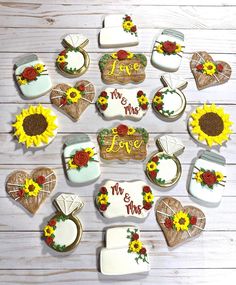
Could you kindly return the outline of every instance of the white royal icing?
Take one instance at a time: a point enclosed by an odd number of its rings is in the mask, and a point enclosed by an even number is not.
[[[73,220],[67,219],[65,221],[59,220],[61,221],[57,221],[56,226],[56,230],[55,228],[54,235],[55,235],[54,240],[55,244],[62,246],[68,247],[69,245],[73,244],[73,243],[76,239],[78,231],[77,230],[77,226],[74,222]]]

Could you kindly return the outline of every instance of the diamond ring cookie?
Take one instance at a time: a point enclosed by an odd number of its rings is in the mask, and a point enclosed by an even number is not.
[[[98,179],[101,173],[99,160],[98,155],[96,151],[95,146],[90,140],[88,136],[84,134],[79,134],[81,135],[71,136],[65,141],[65,145],[63,151],[63,158],[67,179],[73,183],[91,183]]]
[[[182,206],[179,201],[171,197],[166,197],[159,200],[157,205],[156,212],[157,221],[161,228],[164,234],[167,243],[169,247],[174,247],[186,241],[199,235],[205,228],[206,220],[204,213],[199,209],[193,206]]]
[[[34,106],[31,105],[28,109],[22,109],[21,113],[16,116],[16,121],[12,124],[14,132],[13,135],[17,138],[18,142],[24,144],[27,148],[31,147],[32,148],[36,148],[43,147],[49,144],[55,137],[57,133],[57,118],[50,108],[44,108],[42,105]]]
[[[45,94],[50,91],[52,87],[52,83],[46,66],[42,61],[38,59],[37,55],[33,54],[20,58],[15,64],[15,77],[20,90],[23,95],[28,99],[36,98]]]
[[[84,50],[84,48],[88,43],[89,42],[87,38],[80,34],[68,34],[63,40],[62,44],[66,47],[65,48],[58,56],[56,60],[56,65],[59,70],[64,76],[71,77],[78,77],[85,73],[87,70],[89,66],[90,60],[88,53]]]
[[[125,182],[120,182],[111,180],[107,180],[104,185],[100,187],[99,191],[96,197],[96,203],[99,210],[105,218],[110,218],[108,219],[117,218],[123,218],[134,217],[139,219],[143,219],[147,217],[153,205],[154,201],[154,196],[151,189],[145,182],[141,181]]]
[[[227,178],[226,173],[225,158],[219,154],[209,151],[204,151],[195,162],[193,167],[189,189],[189,193],[194,197],[204,202],[212,204],[217,204],[221,202],[222,196],[225,191],[226,180]]]
[[[46,244],[53,249],[59,252],[66,252],[71,250],[75,248],[80,242],[82,235],[83,229],[80,220],[74,214],[83,207],[83,203],[80,199],[78,195],[71,194],[67,194],[63,193],[58,196],[54,201],[54,204],[57,210],[56,214],[50,219],[46,225],[43,230],[43,238]]]
[[[148,109],[149,103],[146,93],[142,90],[137,88],[128,89],[114,88],[107,88],[101,92],[96,102],[99,112],[107,119],[125,119],[140,120],[146,113]]]
[[[155,112],[162,118],[169,120],[174,120],[180,118],[180,117],[183,113],[186,107],[186,100],[185,96],[182,91],[182,89],[186,88],[187,84],[188,84],[187,81],[182,81],[177,77],[175,77],[169,74],[166,75],[161,77],[160,79],[164,87],[163,87],[156,92],[153,98],[152,102],[152,106]]]
[[[27,210],[32,214],[36,213],[40,206],[51,193],[54,189],[56,185],[56,175],[52,169],[45,167],[40,167],[31,171],[31,173],[22,170],[18,170],[13,172],[7,177],[6,186],[6,190],[9,196],[20,204]]]
[[[213,59],[207,52],[203,51],[199,51],[194,53],[191,60],[190,65],[191,70],[194,76],[197,87],[200,90],[213,86],[223,84],[227,82],[230,78],[232,72],[231,68],[229,64],[223,61],[214,61]]]
[[[139,41],[138,40],[138,35],[137,31],[136,22],[133,16],[131,15],[124,15],[118,14],[120,15],[109,15],[105,17],[104,22],[104,28],[101,29],[99,37],[100,46],[103,48],[115,48],[133,46],[138,45]]]
[[[64,83],[56,85],[52,90],[50,96],[51,103],[64,113],[69,116],[72,120],[77,121],[89,105],[93,103],[93,100],[95,96],[95,90],[94,85],[90,82],[86,80],[82,80],[77,82],[74,87]]]
[[[100,155],[102,159],[108,160],[112,160],[117,159],[122,161],[133,160],[145,160],[147,153],[147,144],[149,139],[149,135],[144,128],[135,128],[122,124],[118,125],[118,126],[111,129],[104,129],[99,132],[97,137],[100,149]]]
[[[185,48],[184,43],[184,35],[180,32],[175,30],[169,29],[165,29],[157,39],[154,45],[151,59],[151,63],[157,68],[168,72],[174,72],[178,70],[180,66],[182,59],[183,49]]]
[[[124,275],[137,273],[146,272],[150,271],[149,257],[148,252],[146,246],[140,239],[140,232],[138,228],[133,226],[124,226],[122,227],[118,227],[108,228],[106,231],[106,247],[102,248],[100,254],[100,269],[102,274],[107,275]]]
[[[188,129],[190,133],[193,138],[201,143],[210,147],[218,145],[221,145],[229,140],[232,131],[231,127],[233,123],[230,121],[229,114],[225,114],[223,107],[218,107],[214,104],[209,105],[205,104],[203,106],[197,107],[195,111],[190,115],[188,122]]]
[[[176,156],[183,152],[185,147],[180,139],[171,136],[165,135],[157,139],[156,141],[159,151],[153,154],[148,161],[146,165],[146,170],[145,172],[150,181],[158,186],[163,187],[168,187],[172,186],[177,183],[181,176],[182,170],[180,162]]]
[[[147,64],[147,59],[145,55],[141,54],[136,54],[123,50],[118,51],[111,54],[107,54],[103,55],[99,61],[99,66],[101,73],[102,80],[107,84],[117,83],[121,84],[134,83],[141,83],[145,78],[145,68]]]

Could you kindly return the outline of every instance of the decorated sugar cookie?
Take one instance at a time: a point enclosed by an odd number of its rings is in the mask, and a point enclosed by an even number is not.
[[[83,203],[80,199],[78,195],[71,194],[67,194],[63,193],[58,196],[55,200],[54,203],[57,210],[56,214],[49,220],[47,224],[43,230],[43,238],[47,245],[53,249],[60,252],[66,252],[71,250],[75,248],[79,243],[81,239],[83,229],[80,220],[74,214],[83,207]]]
[[[102,248],[100,254],[100,269],[102,274],[107,275],[122,275],[146,272],[150,271],[149,257],[147,249],[145,245],[140,238],[140,232],[138,228],[133,226],[125,226],[121,227],[117,227],[109,228],[106,231],[106,247]]]
[[[27,210],[34,215],[41,205],[54,189],[56,185],[56,176],[53,170],[49,168],[45,167],[40,167],[33,170],[30,174],[27,172],[22,170],[18,170],[11,173],[8,177],[6,183],[6,190],[9,196],[20,204]]]
[[[118,159],[123,161],[128,160],[144,160],[146,156],[147,152],[147,145],[149,138],[147,131],[143,128],[135,128],[121,124],[111,129],[104,129],[98,133],[98,141],[100,148],[100,155],[103,159],[110,160]]]
[[[99,37],[100,46],[103,48],[111,48],[124,47],[138,45],[139,41],[138,40],[138,35],[137,31],[136,22],[133,16],[131,15],[109,15],[105,17],[104,22],[104,28],[102,28]]]
[[[16,69],[15,70],[15,77],[18,85],[22,93],[26,98],[30,99],[41,96],[45,94],[50,91],[52,87],[52,83],[46,66],[42,61],[38,59],[37,55],[33,54],[20,58],[15,64]]]
[[[99,62],[99,66],[101,71],[102,79],[106,84],[115,83],[125,84],[130,83],[141,83],[145,78],[145,68],[147,64],[147,60],[144,54],[136,54],[123,50],[118,51],[111,54],[107,54],[103,55]]]
[[[176,83],[175,81],[174,83],[174,77],[170,75],[164,75],[166,76],[161,76],[161,83],[162,81],[164,87],[158,90],[155,94],[152,103],[153,108],[156,113],[161,117],[166,119],[173,120],[178,119],[183,113],[185,109],[186,105],[186,99],[182,91],[187,85],[187,81],[179,81],[179,80],[175,78]]]
[[[174,72],[178,70],[181,64],[183,51],[185,47],[184,44],[184,35],[180,32],[175,30],[169,29],[165,29],[157,39],[154,45],[151,60],[152,64],[157,68],[168,72]]]
[[[128,182],[120,182],[109,180],[100,188],[96,198],[96,202],[99,210],[105,218],[118,218],[127,217],[146,218],[149,212],[153,205],[154,201],[154,196],[152,192],[151,188],[142,181]]]
[[[200,90],[213,86],[226,83],[230,78],[232,70],[229,64],[223,61],[214,61],[212,57],[206,52],[205,51],[201,51],[199,52],[195,52],[192,57],[190,64],[190,67],[195,79],[197,87]]]
[[[123,89],[111,88],[107,88],[101,92],[97,100],[96,104],[101,114],[107,119],[117,119],[115,118],[139,120],[147,113],[149,102],[145,92],[143,90],[135,88],[133,89]]]
[[[65,50],[61,51],[56,60],[56,65],[59,70],[64,76],[73,77],[78,77],[80,76],[86,72],[89,66],[90,60],[88,53],[83,49],[88,43],[89,42],[87,38],[80,34],[68,34],[63,40],[62,44],[65,46]]]
[[[180,178],[182,170],[180,162],[177,157],[178,154],[182,153],[185,147],[180,139],[171,136],[165,135],[157,139],[157,144],[159,151],[153,154],[148,161],[146,165],[146,174],[150,180],[152,182],[157,185],[161,187],[167,187],[172,186],[177,183]]]
[[[165,197],[159,201],[156,209],[156,213],[157,221],[161,228],[164,234],[167,243],[169,247],[174,247],[194,237],[199,235],[205,228],[206,220],[204,213],[199,209],[193,206],[185,206],[183,207],[179,201],[171,197]]]
[[[14,124],[12,124],[14,131],[13,135],[17,138],[18,142],[24,144],[27,148],[31,147],[32,148],[37,148],[45,146],[49,144],[55,137],[57,133],[57,118],[50,108],[44,108],[42,105],[34,106],[31,105],[28,109],[22,109],[20,114],[16,115],[16,120]]]
[[[204,151],[201,155],[195,162],[192,173],[189,189],[190,194],[196,198],[207,203],[216,204],[220,202],[225,191],[225,186],[227,177],[226,175],[225,158],[220,155],[213,152],[208,151]]]
[[[71,182],[76,183],[90,183],[98,179],[101,173],[99,160],[97,152],[94,145],[90,140],[88,136],[84,134],[73,136],[67,138],[63,152],[63,156],[66,173],[67,177]]]
[[[221,145],[229,140],[232,131],[231,127],[233,123],[230,120],[229,115],[225,113],[223,107],[218,107],[214,104],[208,105],[204,104],[203,106],[199,107],[190,115],[188,123],[188,127],[189,131],[193,138],[202,143],[211,147],[217,145]]]
[[[52,90],[50,95],[51,103],[63,112],[69,116],[72,120],[77,121],[89,105],[93,103],[93,100],[95,96],[95,90],[94,85],[90,82],[86,80],[82,80],[77,82],[74,87],[67,84],[59,84],[55,86]]]

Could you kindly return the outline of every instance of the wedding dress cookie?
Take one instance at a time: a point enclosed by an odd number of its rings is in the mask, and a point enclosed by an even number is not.
[[[102,28],[99,36],[100,46],[103,48],[111,48],[133,46],[138,45],[139,41],[138,40],[137,28],[135,24],[136,22],[133,18],[133,16],[127,15],[109,15],[105,17],[104,24],[104,28]]]
[[[168,72],[174,72],[178,70],[180,66],[182,60],[182,56],[184,47],[184,35],[180,32],[175,30],[169,29],[165,29],[157,39],[154,45],[151,60],[152,64],[157,68]]]
[[[33,54],[20,58],[15,64],[16,69],[15,70],[15,77],[18,85],[22,93],[26,98],[30,99],[41,96],[45,94],[50,91],[52,87],[52,83],[48,73],[47,67],[45,65],[42,61],[38,59],[37,55]]]
[[[204,151],[201,155],[195,162],[192,173],[191,178],[189,189],[190,194],[196,198],[202,201],[213,204],[218,204],[221,200],[223,194],[225,190],[226,179],[226,175],[225,158],[215,153],[208,151]]]
[[[120,227],[108,228],[106,231],[106,247],[101,249],[100,256],[100,269],[102,274],[107,275],[122,275],[146,272],[150,271],[149,259],[147,250],[145,246],[141,241],[139,237],[141,235],[137,227],[131,226]]]

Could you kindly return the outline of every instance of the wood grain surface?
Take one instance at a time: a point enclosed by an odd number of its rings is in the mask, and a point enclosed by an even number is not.
[[[0,285],[36,285],[119,284],[134,285],[138,284],[185,285],[206,284],[211,285],[234,284],[236,276],[236,147],[236,126],[233,124],[233,133],[227,145],[215,150],[225,157],[227,162],[227,183],[221,204],[217,207],[207,207],[199,203],[187,193],[193,161],[204,148],[192,139],[187,132],[187,119],[192,110],[205,102],[213,102],[224,107],[231,117],[232,122],[236,122],[236,4],[235,0],[168,0],[128,0],[89,0],[11,0],[0,2],[0,52],[1,56],[0,75],[0,186]],[[73,122],[67,117],[52,106],[59,119],[59,133],[55,140],[44,149],[33,151],[27,150],[13,140],[11,125],[16,114],[29,105],[41,103],[46,106],[50,106],[49,94],[33,100],[26,100],[21,96],[13,78],[13,65],[17,58],[30,53],[35,53],[45,62],[54,85],[61,83],[73,85],[79,80],[90,80],[95,86],[97,95],[106,86],[101,80],[98,62],[102,55],[113,49],[99,49],[98,36],[105,14],[132,13],[136,15],[140,42],[138,46],[128,49],[133,52],[143,53],[147,56],[146,79],[140,86],[151,100],[161,83],[159,79],[162,72],[154,68],[150,63],[150,59],[153,43],[163,28],[175,28],[185,33],[186,47],[182,64],[177,74],[188,80],[188,86],[184,91],[187,101],[187,107],[182,117],[177,121],[169,123],[160,120],[151,109],[140,122],[121,121],[135,127],[145,127],[150,134],[148,146],[148,157],[157,149],[155,141],[160,134],[171,134],[181,139],[187,148],[179,158],[182,164],[183,172],[180,180],[176,186],[166,190],[153,186],[155,200],[166,195],[175,197],[184,205],[193,205],[203,210],[207,219],[205,230],[199,237],[174,249],[168,248],[153,211],[145,221],[130,220],[128,224],[138,224],[142,237],[150,251],[151,269],[149,274],[115,277],[107,277],[98,272],[98,251],[104,244],[105,229],[110,226],[127,224],[107,221],[96,209],[94,199],[99,187],[107,179],[129,181],[139,178],[149,183],[143,171],[145,163],[131,161],[123,165],[116,161],[109,163],[101,161],[102,176],[93,184],[79,187],[71,186],[66,180],[62,166],[61,155],[63,143],[68,135],[86,132],[96,144],[97,132],[103,128],[112,128],[118,124],[120,120],[106,121],[100,116],[94,105],[89,106],[77,122]],[[53,216],[54,210],[52,199],[62,192],[79,194],[85,205],[78,215],[84,227],[84,232],[81,243],[73,252],[65,254],[56,253],[47,247],[41,239],[41,230],[48,219]],[[41,207],[34,217],[28,213],[16,202],[9,198],[5,190],[6,177],[14,170],[30,170],[39,166],[48,166],[56,171],[57,177],[57,187]],[[92,59],[88,70],[81,78],[69,79],[59,74],[55,67],[55,59],[62,48],[61,40],[67,33],[82,33],[90,40],[86,49]],[[211,54],[214,59],[228,62],[232,68],[232,76],[227,84],[198,91],[189,66],[189,61],[194,51],[205,51]],[[128,83],[127,87],[134,86]]]

